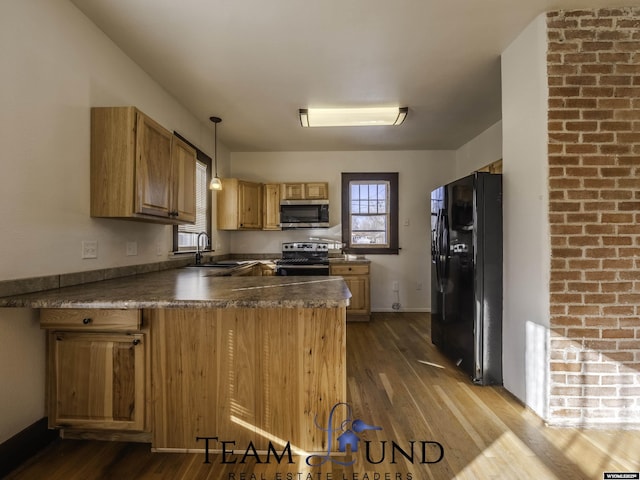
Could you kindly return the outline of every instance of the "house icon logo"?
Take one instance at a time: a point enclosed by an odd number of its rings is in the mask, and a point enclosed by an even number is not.
[[[359,419],[353,419],[351,406],[347,403],[342,402],[334,405],[330,411],[326,428],[321,426],[315,421],[316,427],[326,432],[328,437],[327,446],[327,451],[325,455],[309,455],[306,460],[307,465],[312,466],[318,466],[323,464],[328,461],[339,465],[348,466],[355,463],[355,459],[348,462],[341,461],[331,456],[331,447],[333,443],[334,436],[337,435],[338,451],[346,454],[348,445],[351,452],[357,452],[360,440],[361,442],[360,434],[368,430],[382,430],[381,426],[370,425]]]

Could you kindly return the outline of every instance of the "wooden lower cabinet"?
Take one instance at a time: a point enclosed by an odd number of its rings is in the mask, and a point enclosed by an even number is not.
[[[327,425],[332,406],[346,401],[346,307],[326,308],[229,308],[137,310],[42,309],[41,325],[48,330],[47,407],[50,428],[62,428],[65,437],[151,442],[154,451],[204,450],[204,442],[196,437],[217,437],[222,441],[235,441],[235,449],[245,449],[251,444],[258,450],[266,451],[271,441],[281,450],[280,440],[307,451],[327,452],[328,437],[318,425]],[[221,444],[210,443],[211,452],[221,449]]]
[[[204,441],[197,441],[195,437],[217,437],[220,441],[234,441],[236,449],[244,450],[250,441],[257,450],[266,450],[271,440],[279,439],[308,451],[327,451],[327,436],[317,425],[326,425],[331,408],[337,403],[346,401],[346,337],[344,308],[313,309],[309,308],[226,308],[222,309],[180,309],[154,310],[151,318],[153,329],[152,361],[155,408],[153,427],[153,448],[159,451],[178,451],[184,449],[204,449]],[[211,451],[221,448],[220,444],[212,442]]]
[[[46,309],[41,312],[41,326],[48,329],[47,410],[50,428],[143,432],[148,425],[146,392],[149,387],[147,332],[135,329],[139,322],[140,311],[136,310],[95,310],[89,315],[90,310],[60,309]],[[129,332],[122,331],[125,324],[133,329]],[[109,331],[109,325],[113,325],[113,331]]]
[[[330,263],[330,275],[342,276],[352,295],[350,300],[350,304],[347,308],[347,320],[369,320],[371,312],[370,307],[370,268],[369,264],[355,264],[347,262],[341,263]]]

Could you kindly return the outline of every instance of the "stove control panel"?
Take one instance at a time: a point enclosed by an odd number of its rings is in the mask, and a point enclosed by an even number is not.
[[[328,243],[318,242],[288,242],[282,244],[282,252],[329,252]]]

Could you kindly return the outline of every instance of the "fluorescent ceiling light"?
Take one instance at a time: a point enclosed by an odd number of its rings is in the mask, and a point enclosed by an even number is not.
[[[374,108],[318,108],[300,109],[299,111],[301,126],[306,127],[354,126],[371,126],[400,125],[404,120],[408,111],[408,107],[378,107]]]

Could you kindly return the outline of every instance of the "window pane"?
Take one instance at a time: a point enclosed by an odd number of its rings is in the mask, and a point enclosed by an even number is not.
[[[352,232],[352,238],[351,243],[355,246],[360,245],[364,245],[368,246],[372,245],[381,246],[387,246],[387,237],[385,232]]]
[[[385,231],[387,226],[387,215],[352,215],[352,231],[359,231],[372,230]]]

